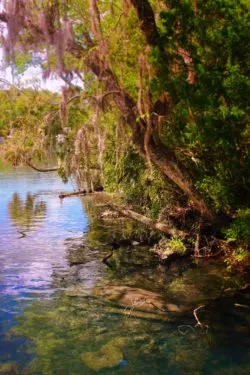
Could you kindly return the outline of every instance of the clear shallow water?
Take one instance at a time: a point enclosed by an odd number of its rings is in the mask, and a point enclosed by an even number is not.
[[[156,259],[144,247],[122,248],[111,260],[112,269],[102,264],[102,258],[110,252],[109,242],[114,238],[125,237],[135,229],[133,224],[126,221],[110,221],[100,220],[94,203],[88,198],[68,198],[62,201],[58,197],[59,191],[72,191],[72,186],[62,184],[54,174],[42,174],[25,170],[0,172],[0,373],[33,374],[169,374],[173,375],[204,374],[250,374],[250,309],[234,305],[250,305],[250,293],[237,293],[222,300],[217,298],[225,289],[232,288],[243,281],[234,278],[220,265],[213,263],[188,266],[185,262],[167,268],[156,263]],[[134,315],[131,308],[125,316],[123,310],[101,298],[94,297],[96,287],[112,290],[112,286],[125,286],[158,292],[169,302],[178,307],[189,306],[190,310],[180,314],[168,314],[169,321]],[[210,328],[196,326],[192,310],[203,303],[207,306],[198,313],[200,320]]]

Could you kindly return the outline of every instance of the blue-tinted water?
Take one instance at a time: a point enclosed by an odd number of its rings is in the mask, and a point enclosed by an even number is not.
[[[89,198],[74,197],[62,200],[58,198],[59,192],[73,190],[73,186],[62,184],[55,174],[42,174],[28,170],[0,171],[0,373],[25,374],[137,374],[201,375],[219,374],[250,374],[250,308],[250,291],[237,293],[233,292],[236,286],[245,283],[239,278],[235,278],[217,261],[206,264],[192,265],[180,264],[167,267],[157,263],[146,247],[122,248],[111,259],[112,268],[108,268],[101,260],[110,252],[109,242],[116,236],[124,236],[134,229],[133,224],[122,220],[110,221],[100,220],[95,207],[103,202],[94,202]],[[129,292],[134,288],[150,290],[163,296],[168,303],[181,311],[166,314],[165,319],[145,314],[135,314],[139,304],[121,308],[98,296],[95,290],[113,291],[117,287],[126,286]],[[192,310],[205,304],[197,313],[202,325],[198,327]],[[225,299],[218,297],[227,290]]]
[[[58,194],[62,191],[73,190],[72,186],[62,184],[59,178],[53,174],[42,174],[25,170],[14,170],[6,172],[0,172],[0,264],[1,269],[0,276],[0,314],[1,324],[0,328],[1,340],[1,358],[14,358],[21,362],[25,362],[28,356],[18,350],[24,338],[9,342],[4,339],[4,334],[16,323],[15,316],[20,315],[29,301],[50,298],[54,290],[50,283],[53,273],[64,273],[66,265],[64,240],[69,236],[80,237],[85,233],[88,227],[88,222],[85,214],[77,199],[63,202],[58,199]]]

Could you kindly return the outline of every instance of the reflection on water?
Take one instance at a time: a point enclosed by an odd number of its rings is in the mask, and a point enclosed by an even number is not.
[[[250,371],[250,313],[250,291],[246,289],[243,294],[233,292],[235,287],[246,282],[232,276],[215,260],[208,264],[190,265],[186,261],[167,267],[157,262],[154,254],[149,252],[147,246],[121,247],[110,259],[112,270],[101,261],[110,251],[113,238],[125,238],[138,230],[135,224],[123,219],[112,221],[101,219],[95,202],[90,198],[70,198],[60,201],[58,195],[61,190],[72,190],[72,186],[62,185],[55,175],[49,174],[45,176],[31,171],[20,170],[13,172],[0,173],[0,265],[0,373],[27,374],[73,374],[121,374],[218,375],[238,374],[249,375]],[[159,295],[173,311],[162,316],[140,310],[133,299],[133,293],[142,289],[152,291],[152,296]],[[130,306],[122,306],[103,297],[125,286],[131,297]],[[192,310],[203,303],[207,306],[199,310],[198,315],[204,327],[197,326]],[[225,291],[230,291],[222,301],[220,295]]]
[[[41,200],[37,202],[36,195],[29,193],[27,193],[25,201],[23,201],[19,194],[15,192],[12,197],[8,205],[10,218],[12,219],[14,225],[22,231],[21,234],[25,235],[25,232],[33,228],[35,225],[40,223],[45,218],[46,212],[46,202]]]

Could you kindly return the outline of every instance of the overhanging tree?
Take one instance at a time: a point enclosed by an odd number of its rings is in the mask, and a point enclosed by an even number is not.
[[[249,55],[244,45],[248,22],[244,15],[247,5],[244,1],[227,0],[207,3],[187,1],[182,4],[174,0],[167,2],[132,1],[99,2],[95,0],[83,1],[46,1],[42,2],[15,0],[9,0],[0,16],[0,20],[7,25],[8,35],[3,41],[9,58],[13,60],[20,47],[25,44],[30,49],[46,52],[47,58],[46,73],[54,69],[70,86],[73,73],[84,79],[91,72],[97,79],[97,90],[107,96],[106,100],[112,101],[122,117],[124,126],[128,125],[131,129],[133,142],[142,157],[157,168],[187,196],[189,206],[207,222],[213,220],[216,210],[231,216],[239,199],[235,199],[237,189],[247,195],[249,181],[247,141],[249,132],[246,125],[249,85],[246,60]],[[233,198],[223,199],[225,184],[234,189]],[[242,48],[240,61],[235,61],[235,56],[240,44]],[[216,153],[225,158],[221,164],[217,163]],[[234,97],[237,90],[243,93],[240,98]],[[213,141],[217,151],[211,153]],[[233,187],[232,180],[237,178],[238,182]],[[206,201],[201,196],[202,192],[207,197]],[[226,139],[227,132],[233,136]],[[230,162],[234,168],[230,173]],[[212,194],[208,191],[210,182]],[[228,123],[228,131],[223,128]],[[225,40],[229,44],[224,48]],[[219,173],[223,176],[220,182]]]

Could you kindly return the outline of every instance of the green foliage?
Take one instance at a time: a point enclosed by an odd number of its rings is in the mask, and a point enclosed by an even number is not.
[[[168,9],[161,12],[161,37],[169,59],[168,64],[164,64],[157,48],[152,51],[151,60],[159,71],[158,77],[153,80],[151,87],[156,98],[163,91],[168,92],[173,101],[174,106],[162,127],[161,134],[163,142],[177,152],[178,156],[193,174],[196,182],[196,187],[205,197],[208,203],[217,211],[235,209],[239,205],[244,203],[244,187],[250,184],[249,151],[248,143],[249,135],[249,103],[250,91],[249,68],[249,19],[245,2],[236,0],[198,1],[196,11],[192,0],[183,1],[169,0]],[[188,84],[187,79],[188,68],[178,50],[181,48],[192,57],[192,69],[195,76],[196,84]]]
[[[111,191],[116,191],[117,187],[122,191],[125,196],[126,201],[130,204],[132,203],[137,204],[140,206],[145,206],[147,202],[147,197],[145,193],[145,186],[144,184],[147,170],[144,162],[133,146],[129,146],[126,150],[124,155],[122,159],[117,162],[115,155],[113,151],[115,144],[110,143],[108,148],[105,154],[105,181],[104,185],[107,189]]]
[[[239,263],[243,261],[244,261],[245,258],[249,255],[248,251],[242,248],[236,248],[238,249],[234,250],[232,254],[235,259],[235,261]]]
[[[117,187],[123,193],[125,200],[128,204],[132,204],[136,206],[138,211],[148,215],[153,218],[157,218],[160,212],[172,199],[174,195],[174,190],[163,175],[156,169],[152,167],[151,172],[145,162],[136,150],[134,146],[131,145],[125,149],[123,158],[115,165],[114,155],[112,146],[110,144],[110,149],[106,150],[105,159],[105,187],[111,191],[116,191]]]
[[[61,166],[58,170],[58,172],[57,172],[59,176],[65,184],[68,182],[68,176],[67,172],[63,166]]]
[[[187,250],[186,246],[180,238],[174,238],[174,237],[170,239],[167,244],[168,248],[174,252],[180,254],[185,254]]]
[[[249,248],[250,244],[250,210],[249,208],[247,209],[239,209],[237,212],[236,218],[235,219],[232,223],[229,228],[225,230],[225,234],[228,242],[237,242],[243,245],[243,243],[245,248]]]
[[[118,183],[119,183],[125,195],[128,202],[128,204],[138,200],[138,204],[145,204],[144,198],[147,199],[144,195],[145,186],[143,182],[145,182],[145,176],[146,168],[145,164],[143,160],[133,147],[129,147],[126,152],[126,153],[120,162],[117,172]]]
[[[30,55],[27,55],[27,53],[19,52],[16,58],[15,63],[15,67],[18,74],[20,74],[24,73],[26,69],[30,66],[32,66],[32,59]]]
[[[249,269],[250,263],[250,258],[249,251],[241,247],[234,250],[229,254],[227,256],[225,260],[228,268],[230,270],[237,270],[242,272],[248,267]]]
[[[59,119],[50,115],[57,111],[59,100],[59,96],[46,91],[36,91],[29,89],[19,91],[12,89],[7,91],[0,91],[0,109],[1,113],[0,124],[0,134],[4,139],[1,151],[2,157],[9,161],[12,165],[18,165],[32,158],[47,160],[55,155],[53,149],[55,142],[55,138],[59,125]]]
[[[229,227],[225,231],[225,235],[229,244],[232,244],[238,246],[237,248],[228,253],[226,258],[226,262],[230,270],[231,269],[236,269],[242,271],[246,269],[246,268],[250,266],[250,251],[249,253],[250,247],[250,208],[246,209],[238,209],[236,217]]]

